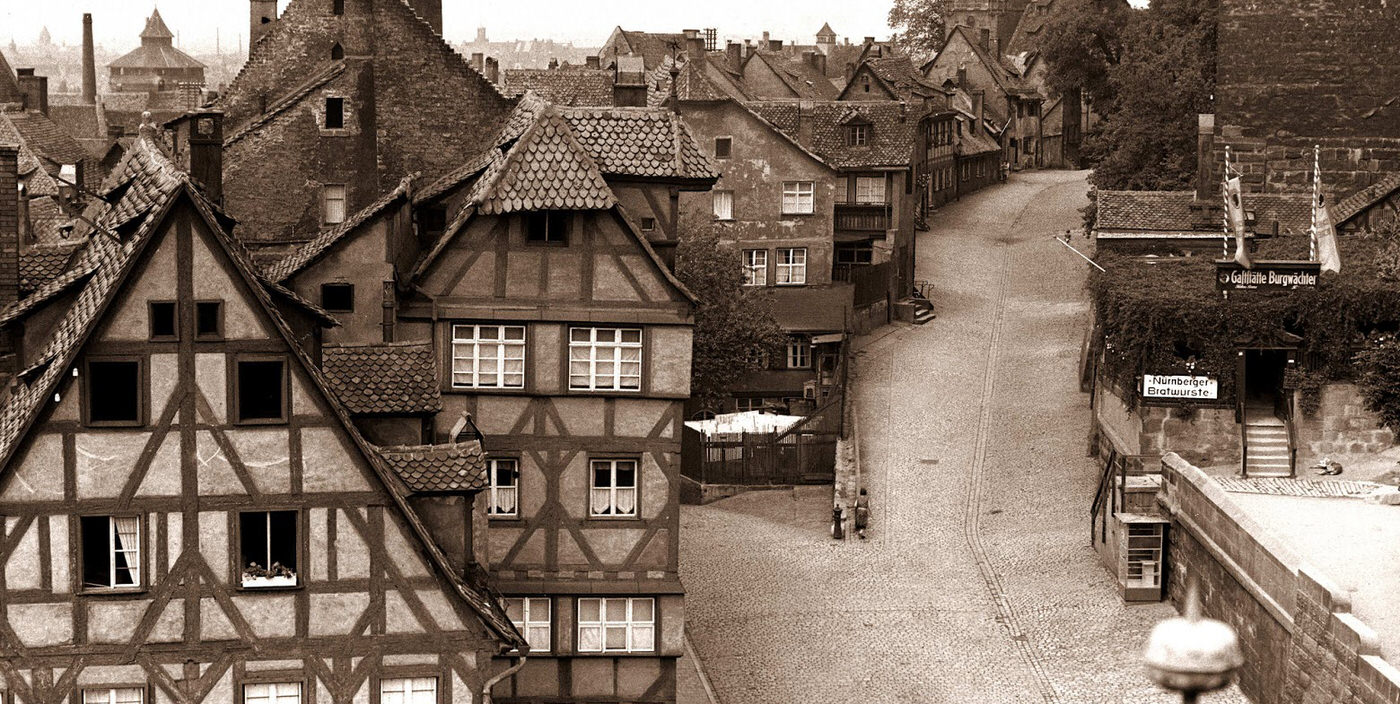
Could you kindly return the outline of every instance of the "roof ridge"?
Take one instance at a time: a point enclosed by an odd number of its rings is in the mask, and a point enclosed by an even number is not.
[[[338,76],[347,68],[344,60],[335,60],[325,69],[291,90],[272,104],[266,111],[225,139],[223,145],[226,149],[268,123],[284,111],[298,102],[317,88]]]

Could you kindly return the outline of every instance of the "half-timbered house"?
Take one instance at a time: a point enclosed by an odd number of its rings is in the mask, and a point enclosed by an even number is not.
[[[477,500],[478,522],[470,534],[472,558],[487,571],[517,628],[529,638],[530,656],[523,669],[496,687],[498,701],[674,702],[676,659],[681,655],[684,614],[678,564],[680,431],[689,387],[693,299],[666,267],[665,254],[678,238],[679,191],[709,189],[716,174],[677,114],[646,108],[564,108],[527,92],[491,148],[430,185],[415,190],[411,180],[268,269],[268,277],[336,312],[344,326],[328,333],[324,358],[404,347],[432,350],[430,358],[388,353],[377,368],[434,380],[436,397],[390,398],[395,403],[436,403],[427,437],[442,444],[480,435],[488,451],[488,486]],[[369,435],[416,431],[407,411],[394,411],[383,417],[356,416]],[[374,362],[364,361],[363,380],[375,378]]]
[[[447,514],[432,504],[446,498],[466,503],[487,484],[476,440],[442,446],[381,448],[366,442],[316,366],[321,327],[336,322],[327,313],[260,275],[225,229],[232,224],[216,205],[221,116],[202,112],[174,123],[176,146],[168,156],[149,125],[103,189],[104,202],[90,212],[95,229],[67,271],[0,314],[7,333],[19,340],[13,366],[18,370],[0,409],[0,696],[16,704],[352,704],[420,704],[479,701],[499,654],[526,644],[458,546],[469,527]],[[14,203],[0,205],[0,270],[14,265]]]

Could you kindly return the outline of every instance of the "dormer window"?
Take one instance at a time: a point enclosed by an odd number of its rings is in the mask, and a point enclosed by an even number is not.
[[[332,60],[344,59],[344,49],[338,42],[331,48],[330,55]]]
[[[848,144],[851,146],[865,146],[869,144],[870,136],[870,125],[866,124],[852,124],[847,127],[848,135]]]
[[[568,241],[569,211],[544,211],[527,213],[525,217],[526,239],[528,243],[537,244],[548,244],[565,245]]]
[[[344,15],[344,0],[332,0],[332,13],[335,15]]]

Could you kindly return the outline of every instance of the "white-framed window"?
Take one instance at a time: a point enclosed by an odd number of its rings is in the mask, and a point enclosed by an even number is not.
[[[346,218],[346,209],[347,193],[345,184],[325,184],[322,188],[323,224],[332,225],[343,223]]]
[[[145,691],[140,687],[123,687],[121,688],[98,688],[82,690],[82,698],[83,704],[143,704]]]
[[[518,517],[519,468],[518,461],[514,459],[488,459],[487,464],[489,484],[488,491],[488,503],[486,512],[488,516],[503,517]]]
[[[583,652],[651,652],[655,650],[655,600],[648,597],[620,597],[616,598],[579,598],[578,603],[578,651]]]
[[[768,256],[767,250],[743,250],[745,286],[765,286],[767,282]]]
[[[135,516],[85,516],[80,519],[82,533],[83,585],[89,589],[119,589],[141,587],[141,519]]]
[[[551,600],[546,597],[506,597],[504,603],[508,617],[520,633],[525,636],[532,654],[551,651]]]
[[[714,218],[718,220],[733,220],[733,192],[729,190],[714,190],[712,193]]]
[[[862,204],[884,204],[886,199],[885,177],[881,176],[855,176],[855,202]]]
[[[794,338],[789,340],[786,349],[787,368],[792,369],[803,369],[810,368],[811,364],[811,345],[810,341],[804,338]]]
[[[298,514],[296,510],[244,512],[239,514],[241,586],[247,588],[291,587],[298,585]]]
[[[577,327],[570,329],[569,346],[570,375],[569,382],[570,390],[639,390],[641,385],[642,330],[634,328],[593,328]]]
[[[595,459],[590,462],[590,515],[605,517],[635,517],[639,514],[637,508],[638,464],[636,460],[624,459]]]
[[[788,181],[783,184],[782,214],[812,214],[814,210],[814,181]]]
[[[452,386],[459,388],[509,388],[518,389],[524,387],[525,349],[525,326],[453,324],[452,329]]]
[[[805,284],[806,262],[807,249],[803,248],[781,248],[777,250],[776,273],[776,284],[781,285],[796,285]]]
[[[865,124],[853,124],[848,127],[849,131],[849,144],[852,146],[865,146],[869,144],[870,126]]]
[[[300,704],[302,696],[302,686],[300,682],[281,682],[279,683],[253,683],[245,684],[243,688],[243,704]]]
[[[438,679],[434,677],[405,677],[401,678],[385,678],[380,680],[380,704],[437,704],[438,698]]]

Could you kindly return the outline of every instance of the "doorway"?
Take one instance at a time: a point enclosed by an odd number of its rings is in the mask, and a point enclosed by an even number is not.
[[[1284,376],[1290,356],[1289,350],[1277,349],[1252,349],[1245,351],[1242,388],[1243,394],[1242,404],[1249,415],[1271,414],[1283,418],[1286,414],[1280,407],[1285,397],[1283,389]]]

